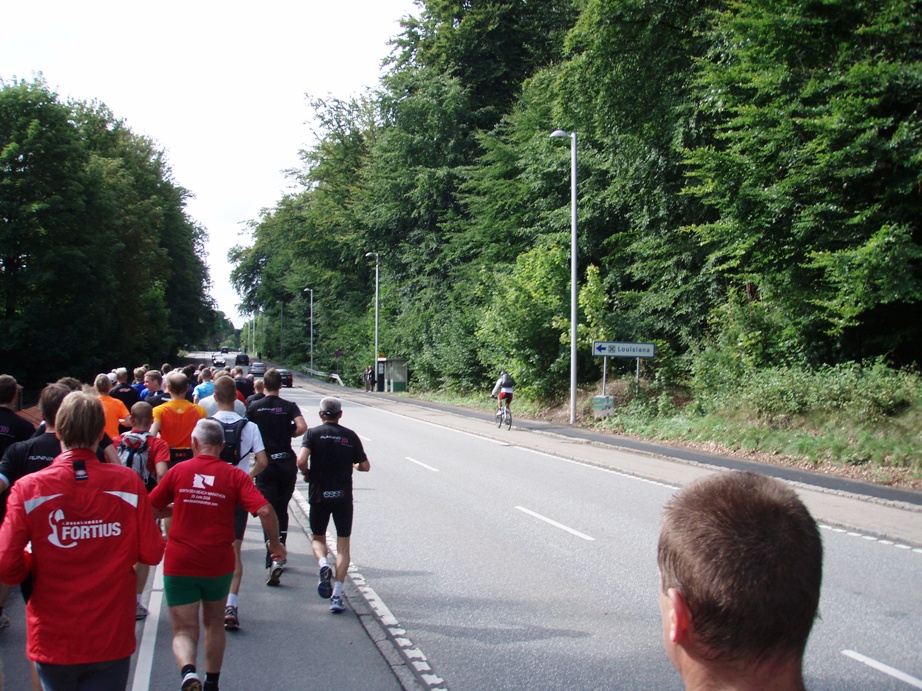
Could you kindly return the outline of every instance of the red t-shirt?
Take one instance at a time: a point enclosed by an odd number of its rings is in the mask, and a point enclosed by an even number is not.
[[[148,457],[147,466],[148,472],[156,478],[156,463],[161,462],[169,463],[170,459],[170,449],[168,443],[161,438],[153,436],[148,436],[147,442],[148,446]],[[117,449],[121,441],[122,435],[112,438],[113,444]]]
[[[164,574],[170,576],[218,577],[232,572],[235,566],[234,541],[234,507],[239,504],[252,514],[268,502],[246,472],[214,456],[201,455],[178,464],[170,469],[150,495],[151,505],[158,510],[172,503],[173,511],[164,563]]]

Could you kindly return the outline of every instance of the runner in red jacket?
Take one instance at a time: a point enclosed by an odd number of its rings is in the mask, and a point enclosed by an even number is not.
[[[27,607],[27,656],[37,663],[38,672],[46,689],[60,688],[65,684],[99,684],[107,689],[127,685],[131,656],[135,649],[135,563],[158,564],[164,552],[164,540],[154,520],[147,493],[141,478],[127,467],[99,463],[94,451],[102,436],[105,418],[97,398],[76,392],[67,395],[58,412],[55,425],[64,450],[48,468],[20,479],[12,488],[5,522],[0,530],[0,581],[18,585],[31,573],[34,583]],[[31,541],[31,554],[24,552]]]

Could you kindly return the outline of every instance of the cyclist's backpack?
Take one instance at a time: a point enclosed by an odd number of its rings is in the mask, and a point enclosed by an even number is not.
[[[506,372],[501,379],[501,387],[514,387],[515,383],[512,377]]]
[[[241,458],[241,450],[243,430],[248,421],[246,418],[227,423],[215,418],[208,418],[219,422],[224,429],[225,446],[221,452],[220,457],[222,460],[233,465],[237,465]]]
[[[152,489],[156,484],[156,478],[148,471],[148,444],[149,432],[136,433],[128,432],[123,435],[117,448],[117,454],[123,465],[130,468],[139,474],[148,490]]]

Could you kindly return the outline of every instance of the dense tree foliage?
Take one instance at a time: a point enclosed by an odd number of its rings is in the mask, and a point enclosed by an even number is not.
[[[284,340],[293,346],[289,356],[307,359],[304,286],[315,289],[315,364],[358,380],[374,340],[374,262],[363,255],[377,251],[380,262],[381,351],[408,359],[416,382],[429,387],[482,388],[501,366],[512,370],[519,384],[546,398],[567,389],[569,347],[570,152],[548,133],[557,128],[579,133],[579,176],[580,379],[597,376],[600,366],[587,347],[593,339],[657,341],[664,356],[655,366],[712,381],[708,365],[723,373],[781,364],[821,366],[880,356],[897,365],[919,362],[922,321],[922,117],[922,11],[918,3],[895,0],[868,3],[851,0],[421,0],[419,17],[406,17],[379,89],[351,102],[317,102],[321,141],[303,154],[302,189],[253,223],[254,245],[234,248],[235,282],[249,313],[286,314]],[[264,330],[267,342],[279,342],[278,325]]]
[[[150,140],[134,134],[100,103],[64,103],[39,79],[32,82],[0,82],[0,292],[3,308],[0,324],[0,353],[5,369],[32,387],[66,374],[88,378],[100,370],[118,365],[131,366],[172,355],[178,348],[209,336],[218,317],[207,293],[209,281],[204,259],[204,231],[187,217],[184,207],[189,192],[173,183],[166,162]]]

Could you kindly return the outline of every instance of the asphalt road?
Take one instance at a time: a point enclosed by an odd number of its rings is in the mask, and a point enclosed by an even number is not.
[[[662,651],[655,552],[660,513],[675,489],[701,474],[723,470],[722,458],[667,460],[668,449],[633,451],[572,432],[514,424],[512,431],[500,430],[475,413],[410,402],[404,398],[335,388],[299,377],[282,395],[297,401],[311,425],[320,396],[334,391],[344,399],[343,423],[361,434],[373,466],[369,474],[356,474],[356,512],[347,613],[333,616],[315,593],[315,568],[306,536],[293,528],[289,543],[293,555],[281,589],[266,588],[261,562],[261,535],[254,524],[248,529],[241,607],[243,630],[229,639],[222,689],[341,687],[349,689],[429,688],[479,689],[681,689],[681,683]],[[808,647],[805,669],[808,689],[922,689],[922,656],[916,630],[922,609],[922,511],[914,501],[820,486],[806,477],[793,483],[823,527],[826,556],[821,614]],[[156,632],[139,627],[141,639],[136,689],[175,688],[178,677],[169,652],[169,624],[163,607]],[[14,626],[0,634],[8,688],[22,688],[22,601],[11,606]],[[159,598],[156,581],[147,596],[153,604]],[[301,504],[295,500],[289,510],[298,517]]]

